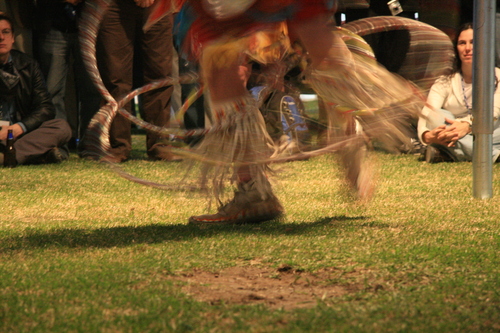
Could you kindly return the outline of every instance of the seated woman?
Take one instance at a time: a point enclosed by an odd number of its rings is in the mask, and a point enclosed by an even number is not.
[[[459,29],[455,43],[455,51],[456,55],[453,74],[444,76],[436,80],[429,93],[427,101],[428,106],[424,107],[418,126],[419,138],[427,147],[424,160],[429,163],[435,163],[445,161],[471,161],[473,148],[472,123],[472,78],[473,34],[472,23],[466,23]],[[500,76],[500,69],[495,67],[494,124],[492,157],[494,162],[498,160],[500,153],[500,124],[498,120],[500,113],[500,88],[497,83]]]

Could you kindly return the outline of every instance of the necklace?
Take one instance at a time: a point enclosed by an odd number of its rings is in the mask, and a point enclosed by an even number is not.
[[[472,105],[469,105],[468,100],[468,98],[466,96],[465,87],[465,83],[462,75],[461,79],[463,95],[464,102],[466,107],[467,111],[468,114],[472,114]]]

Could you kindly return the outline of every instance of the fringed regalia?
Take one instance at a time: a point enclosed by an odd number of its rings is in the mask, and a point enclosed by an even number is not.
[[[277,217],[283,210],[271,189],[269,177],[271,163],[305,158],[336,151],[340,152],[342,164],[346,167],[346,176],[348,181],[361,197],[368,197],[372,192],[370,176],[365,166],[366,138],[383,142],[388,147],[394,147],[408,138],[404,131],[405,125],[398,121],[410,117],[417,117],[423,106],[424,100],[416,86],[378,65],[366,44],[347,32],[339,30],[343,40],[350,44],[351,53],[347,56],[340,54],[336,60],[338,67],[334,70],[306,69],[306,81],[314,90],[326,106],[326,122],[331,130],[321,148],[316,149],[290,156],[273,155],[274,149],[256,100],[249,94],[238,99],[215,103],[209,100],[211,116],[214,122],[211,128],[189,132],[178,129],[164,129],[142,123],[129,114],[125,116],[149,130],[180,137],[203,134],[203,141],[192,150],[175,149],[172,151],[192,161],[201,162],[201,183],[218,201],[221,214],[234,214],[229,222],[256,221]],[[244,54],[263,63],[284,61],[284,54],[290,51],[290,43],[282,24],[290,20],[308,20],[331,11],[333,2],[324,0],[195,0],[189,1],[157,0],[151,14],[149,26],[162,15],[177,10],[183,5],[182,15],[191,16],[184,22],[189,26],[178,29],[185,38],[183,50],[200,61],[203,83],[214,68],[221,67]],[[96,116],[90,126],[90,135],[99,154],[105,154],[107,147],[106,138],[110,120],[116,112],[121,112],[121,105],[136,95],[155,86],[141,88],[117,103],[106,91],[101,91],[109,103]],[[92,0],[81,30],[85,42],[83,51],[95,82],[103,90],[102,84],[93,64],[95,57],[92,53],[99,20],[99,11],[103,11],[107,0]],[[242,206],[248,206],[248,200],[260,202],[246,211],[233,212],[223,204],[223,190],[229,184],[237,185],[238,190],[233,201]],[[217,220],[218,214],[192,220],[200,222]],[[248,179],[239,179],[238,171],[244,169]],[[175,81],[170,79],[156,85],[171,84]],[[181,77],[180,80],[189,81],[194,77]],[[125,175],[129,179],[146,183],[133,177]]]

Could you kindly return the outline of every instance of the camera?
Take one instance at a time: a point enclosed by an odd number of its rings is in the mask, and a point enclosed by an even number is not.
[[[392,15],[395,16],[399,14],[404,11],[403,10],[402,7],[398,0],[392,0],[387,3],[387,4]]]

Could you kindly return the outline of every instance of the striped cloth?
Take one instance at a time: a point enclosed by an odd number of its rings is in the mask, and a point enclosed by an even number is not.
[[[451,73],[454,56],[454,52],[452,42],[446,34],[438,29],[427,24],[414,20],[402,17],[392,16],[380,16],[362,19],[345,24],[343,27],[348,30],[367,39],[368,36],[377,33],[395,31],[405,31],[409,40],[402,40],[405,38],[396,38],[391,41],[396,49],[399,47],[403,48],[407,48],[407,52],[403,56],[402,61],[396,72],[396,73],[413,82],[422,89],[426,95],[434,82],[439,76]],[[385,63],[379,59],[377,53],[377,46],[371,45],[378,60],[383,64]],[[390,58],[385,60],[390,63]]]

